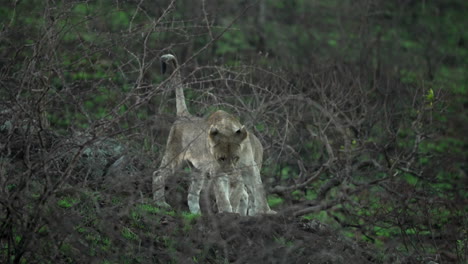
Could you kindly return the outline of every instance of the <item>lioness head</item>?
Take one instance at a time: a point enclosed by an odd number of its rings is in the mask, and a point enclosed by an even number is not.
[[[211,154],[212,154],[220,170],[227,172],[235,168],[240,158],[244,143],[247,137],[248,133],[245,127],[241,125],[239,121],[232,116],[222,111],[218,111],[209,118],[211,124],[210,129],[208,134]]]

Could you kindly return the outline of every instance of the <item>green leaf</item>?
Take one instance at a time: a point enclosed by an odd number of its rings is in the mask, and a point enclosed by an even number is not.
[[[285,200],[280,197],[276,195],[269,195],[268,198],[268,203],[270,207],[276,207],[280,205],[284,202],[284,201]]]

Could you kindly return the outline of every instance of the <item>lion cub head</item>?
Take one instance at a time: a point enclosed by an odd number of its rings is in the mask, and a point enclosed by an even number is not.
[[[221,110],[212,114],[207,121],[210,126],[208,135],[211,154],[215,157],[217,168],[224,172],[228,172],[235,169],[241,156],[241,153],[244,148],[246,138],[247,140],[248,133],[245,127],[233,116]]]

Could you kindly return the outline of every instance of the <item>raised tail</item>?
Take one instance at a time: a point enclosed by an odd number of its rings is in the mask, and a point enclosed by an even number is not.
[[[161,57],[161,65],[162,73],[168,72],[172,74],[175,71],[174,75],[170,81],[170,85],[175,88],[176,98],[176,111],[178,117],[185,116],[190,116],[186,105],[181,75],[178,68],[178,64],[177,60],[175,56],[170,54],[166,54]]]

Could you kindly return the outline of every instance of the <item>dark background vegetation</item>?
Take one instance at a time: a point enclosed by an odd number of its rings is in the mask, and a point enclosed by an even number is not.
[[[0,6],[0,263],[404,263],[465,263],[468,259],[467,199],[468,71],[468,2],[461,0],[432,1],[398,0],[309,1],[305,0],[215,1],[61,1],[3,1]],[[174,94],[166,85],[167,77],[160,74],[159,56],[166,53],[176,54],[181,65],[189,108],[193,114],[204,116],[218,108],[237,115],[261,140],[265,148],[265,160],[261,175],[269,193],[268,202],[280,214],[269,217],[243,217],[227,214],[213,214],[207,209],[202,217],[188,213],[185,197],[188,173],[182,170],[169,186],[169,201],[174,209],[162,210],[151,202],[151,174],[159,165],[170,125],[175,119]]]

